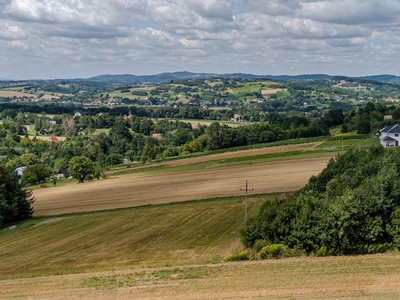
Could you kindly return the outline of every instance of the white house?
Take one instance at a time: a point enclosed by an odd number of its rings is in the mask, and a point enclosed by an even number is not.
[[[396,125],[387,126],[380,130],[381,135],[380,138],[381,143],[383,147],[397,147],[399,146],[400,138],[400,124],[394,124]]]

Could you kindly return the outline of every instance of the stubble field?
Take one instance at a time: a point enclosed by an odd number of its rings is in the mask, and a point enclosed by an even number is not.
[[[312,175],[316,175],[325,167],[329,157],[312,157],[282,161],[261,163],[252,162],[226,167],[224,165],[225,160],[236,157],[255,156],[262,154],[304,150],[309,150],[316,147],[319,143],[308,143],[310,144],[292,145],[233,152],[167,162],[159,164],[160,170],[136,173],[104,180],[62,186],[54,188],[39,189],[34,191],[34,195],[37,199],[35,205],[35,216],[57,215],[62,214],[92,211],[157,204],[231,196],[236,196],[243,193],[239,188],[243,188],[247,179],[254,194],[262,194],[295,190],[304,186]],[[210,165],[201,165],[196,168],[196,163],[215,162]],[[187,166],[180,170],[179,166]],[[194,168],[187,168],[190,164]]]

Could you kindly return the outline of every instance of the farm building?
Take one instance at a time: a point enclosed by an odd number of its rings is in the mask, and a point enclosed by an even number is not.
[[[383,147],[397,147],[399,146],[400,138],[400,124],[394,124],[396,125],[387,126],[380,130],[381,135],[380,138],[381,143]]]

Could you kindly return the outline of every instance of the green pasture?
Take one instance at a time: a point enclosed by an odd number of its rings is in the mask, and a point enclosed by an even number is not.
[[[290,97],[290,95],[291,95],[289,91],[277,91],[276,95],[276,99],[279,100],[285,98]]]
[[[227,256],[243,249],[239,239],[239,232],[244,223],[244,197],[233,197],[217,199],[107,211],[59,216],[59,218],[36,218],[16,224],[17,228],[14,232],[4,229],[0,231],[0,254],[1,260],[0,279],[76,273],[137,267],[159,267],[173,265],[217,263],[224,261]],[[278,194],[259,196],[249,196],[249,217],[256,215],[262,202],[275,199]]]

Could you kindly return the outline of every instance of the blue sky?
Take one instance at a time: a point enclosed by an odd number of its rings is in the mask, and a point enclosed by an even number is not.
[[[267,1],[245,0],[42,0],[0,0],[0,78],[20,79],[35,78],[65,78],[88,77],[103,74],[132,74],[141,75],[180,71],[223,73],[241,72],[265,75],[320,73],[335,75],[357,76],[379,74],[400,74],[400,0],[368,0],[364,1],[346,0],[273,0]]]

